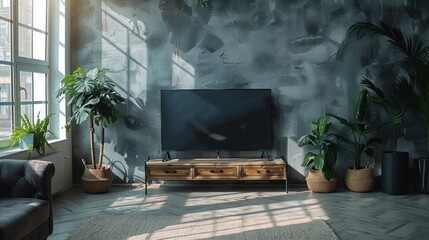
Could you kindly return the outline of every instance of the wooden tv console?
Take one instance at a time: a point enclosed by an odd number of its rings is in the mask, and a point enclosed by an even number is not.
[[[145,194],[147,194],[147,188],[148,180],[161,180],[165,181],[174,180],[180,181],[217,180],[235,180],[239,181],[248,180],[254,181],[281,180],[285,180],[286,190],[287,194],[287,182],[286,161],[282,159],[275,159],[271,160],[265,159],[227,158],[216,159],[210,158],[202,158],[200,159],[174,159],[163,161],[163,159],[154,159],[148,160],[145,164]]]

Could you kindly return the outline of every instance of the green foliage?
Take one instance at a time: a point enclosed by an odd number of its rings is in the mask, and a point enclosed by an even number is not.
[[[359,39],[366,37],[382,37],[386,38],[388,43],[397,51],[405,56],[396,64],[406,73],[396,78],[392,93],[392,97],[398,102],[402,104],[405,109],[412,109],[416,110],[427,125],[428,133],[429,131],[429,81],[427,81],[429,74],[429,47],[426,40],[420,39],[415,36],[405,36],[398,28],[380,20],[374,23],[360,22],[353,24],[348,30],[347,35],[350,37],[355,37]],[[420,1],[404,1],[407,6],[417,7]],[[399,120],[401,110],[397,108],[395,116],[395,120]]]
[[[363,121],[363,120],[368,112],[370,107],[370,95],[368,91],[366,90],[364,90],[360,92],[356,98],[353,107],[353,114],[358,121]]]
[[[310,151],[305,155],[301,166],[306,168],[308,170],[313,169],[318,170],[322,170],[324,175],[325,179],[329,181],[335,174],[335,165],[337,157],[337,153],[339,149],[339,145],[342,140],[339,136],[328,132],[332,123],[327,123],[327,119],[326,116],[322,116],[315,122],[311,122],[311,133],[303,136],[298,140],[298,146],[303,147],[309,144],[313,149],[313,151]]]
[[[381,89],[376,86],[370,79],[364,78],[361,82],[362,85],[371,90],[376,94],[376,96],[373,101],[378,104],[382,106],[386,112],[389,118],[389,121],[392,126],[392,132],[394,143],[393,150],[394,154],[397,150],[397,140],[398,128],[402,121],[404,117],[406,110],[404,106],[395,97],[391,96],[386,96]]]
[[[40,111],[37,116],[37,121],[33,124],[25,114],[21,116],[21,127],[17,127],[13,130],[11,135],[9,139],[12,141],[11,147],[15,146],[19,141],[19,140],[24,138],[28,134],[34,134],[33,143],[29,146],[28,153],[28,159],[30,158],[33,148],[42,156],[45,153],[46,147],[52,148],[50,144],[48,143],[47,138],[47,133],[54,135],[48,128],[50,122],[50,118],[54,115],[52,113],[48,115],[42,120],[40,118]]]
[[[61,81],[61,86],[56,96],[62,98],[69,97],[68,105],[71,106],[72,113],[66,127],[69,131],[71,122],[75,121],[78,125],[89,119],[90,125],[90,138],[91,164],[92,168],[96,168],[95,162],[94,143],[94,124],[100,127],[100,150],[97,168],[101,168],[102,164],[104,145],[104,128],[110,127],[116,121],[123,118],[115,105],[126,101],[115,89],[115,83],[104,75],[109,70],[104,68],[95,68],[85,72],[83,68],[78,68],[70,75],[66,75]]]
[[[362,168],[361,163],[362,158],[364,153],[371,157],[374,155],[376,146],[382,143],[382,139],[374,137],[375,138],[369,138],[368,135],[380,129],[383,125],[375,127],[369,126],[364,123],[363,122],[366,117],[368,112],[370,108],[369,92],[366,90],[362,90],[356,98],[354,103],[353,114],[357,122],[350,122],[346,119],[336,115],[332,114],[326,114],[336,119],[340,123],[349,128],[352,141],[348,140],[344,141],[352,146],[353,150],[347,150],[353,157],[353,168],[358,169]]]
[[[118,103],[122,103],[125,99],[115,90],[115,83],[105,77],[105,73],[109,70],[104,68],[94,68],[86,73],[82,68],[77,68],[72,75],[66,75],[61,81],[61,87],[57,93],[57,97],[69,96],[68,105],[72,106],[72,114],[67,124],[68,129],[71,121],[75,120],[77,124],[81,124],[90,117],[93,117],[96,125],[104,128],[108,127],[116,121],[121,119],[121,115],[114,105]]]
[[[194,0],[196,4],[201,6],[202,7],[207,7],[208,5],[208,1],[210,0]]]
[[[415,8],[420,6],[420,0],[403,0],[405,6],[407,7],[411,7]]]

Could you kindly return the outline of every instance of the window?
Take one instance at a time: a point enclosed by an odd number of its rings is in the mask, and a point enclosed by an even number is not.
[[[4,144],[8,138],[14,126],[20,126],[20,116],[24,114],[28,116],[30,120],[34,120],[39,112],[41,118],[45,117],[49,112],[48,105],[49,68],[48,49],[48,0],[0,0],[0,142]]]

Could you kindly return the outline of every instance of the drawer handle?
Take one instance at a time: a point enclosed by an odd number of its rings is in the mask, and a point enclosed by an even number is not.
[[[222,173],[225,171],[221,170],[211,170],[208,172],[213,173]]]
[[[268,174],[272,171],[268,170],[265,170],[265,172],[263,172],[259,170],[257,170],[256,173],[261,174]]]
[[[175,170],[166,170],[165,173],[168,174],[175,174],[178,172]]]

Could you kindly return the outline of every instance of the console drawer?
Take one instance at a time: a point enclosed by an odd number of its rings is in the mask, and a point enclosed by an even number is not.
[[[194,174],[196,180],[202,180],[206,179],[208,180],[219,179],[237,179],[239,174],[238,173],[238,166],[224,167],[223,166],[218,168],[216,167],[195,167],[194,170]]]
[[[179,180],[192,179],[192,169],[191,167],[169,166],[157,167],[159,166],[152,166],[147,168],[147,174],[148,174],[147,178],[153,180]]]
[[[241,178],[244,179],[248,178],[249,179],[264,179],[268,180],[285,179],[284,167],[282,166],[243,166],[241,172]]]

